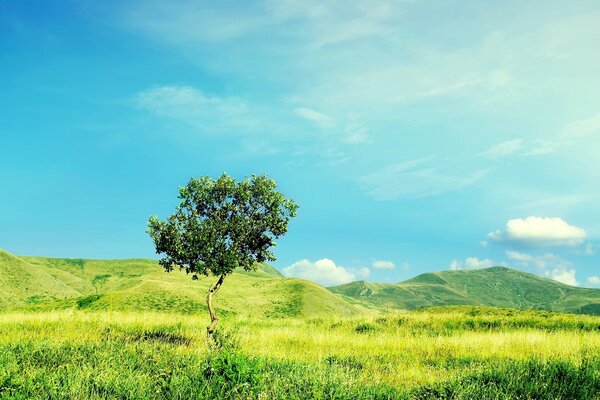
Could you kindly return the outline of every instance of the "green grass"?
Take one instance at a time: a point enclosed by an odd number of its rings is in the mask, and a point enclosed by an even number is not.
[[[600,317],[488,308],[455,307],[360,318],[282,318],[272,319],[231,316],[224,319],[218,340],[220,348],[209,352],[205,342],[206,317],[162,313],[136,313],[80,311],[18,312],[0,314],[0,398],[81,399],[135,398],[202,399],[228,398],[237,399],[309,398],[324,399],[416,399],[439,398],[487,399],[597,399],[600,392]]]

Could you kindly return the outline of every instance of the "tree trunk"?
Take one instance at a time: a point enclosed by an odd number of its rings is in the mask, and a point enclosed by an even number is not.
[[[210,342],[212,335],[215,330],[219,320],[216,315],[216,312],[213,305],[212,300],[213,295],[219,290],[223,282],[225,275],[221,275],[219,279],[215,285],[211,285],[208,291],[207,297],[207,301],[208,309],[210,315],[211,321],[210,325],[207,328],[207,337]]]

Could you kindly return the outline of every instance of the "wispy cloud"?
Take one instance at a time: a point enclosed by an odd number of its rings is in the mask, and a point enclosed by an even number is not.
[[[561,133],[561,136],[568,139],[574,139],[586,137],[598,134],[600,134],[600,114],[586,119],[577,120],[571,123],[566,126]]]
[[[465,177],[454,176],[438,170],[439,167],[434,166],[432,162],[436,157],[429,157],[388,165],[370,174],[361,177],[359,181],[364,191],[375,199],[383,201],[407,198],[407,199],[433,196],[462,189],[477,182],[486,174],[488,170],[478,170]]]
[[[222,97],[207,94],[201,90],[190,86],[161,86],[139,92],[134,99],[134,103],[138,108],[160,117],[167,117],[183,121],[193,126],[205,126],[211,123],[224,122],[236,124],[250,117],[248,104],[238,99]]]
[[[313,123],[319,127],[324,128],[328,128],[332,127],[336,125],[335,119],[323,113],[313,110],[313,109],[301,107],[293,110],[299,116]]]
[[[494,160],[501,160],[509,157],[522,156],[539,156],[553,153],[563,146],[565,145],[565,143],[557,140],[553,141],[549,140],[536,140],[515,139],[506,141],[493,145],[479,155]]]

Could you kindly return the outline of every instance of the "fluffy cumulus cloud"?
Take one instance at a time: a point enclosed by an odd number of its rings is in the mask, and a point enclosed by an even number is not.
[[[476,257],[469,257],[464,260],[465,261],[455,260],[452,261],[449,266],[451,270],[469,270],[487,268],[494,266],[494,262],[489,259],[480,259]]]
[[[338,265],[332,260],[324,258],[313,262],[306,259],[300,260],[285,268],[283,270],[286,275],[292,277],[296,277],[313,281],[325,286],[329,286],[352,282],[360,278],[364,278],[368,277],[370,272],[368,268],[361,268],[356,270],[352,270]]]
[[[577,286],[578,284],[576,277],[576,270],[572,268],[570,269],[556,268],[546,272],[546,276],[552,279],[565,284],[573,286]]]
[[[377,261],[373,261],[372,266],[373,268],[378,269],[391,269],[395,268],[395,264],[391,261],[379,260],[375,260]]]
[[[542,217],[530,216],[523,219],[512,219],[507,222],[505,230],[497,230],[488,234],[489,239],[499,242],[513,243],[528,246],[576,246],[582,243],[586,237],[586,233],[584,229],[569,224],[561,218],[548,218]]]
[[[588,286],[596,287],[600,286],[600,277],[598,276],[589,276],[586,282]]]

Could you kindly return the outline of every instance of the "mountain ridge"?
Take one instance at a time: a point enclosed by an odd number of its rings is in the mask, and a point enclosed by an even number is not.
[[[500,266],[477,270],[427,272],[398,283],[380,283],[360,281],[325,288],[313,282],[295,278],[287,278],[269,264],[257,264],[256,271],[237,271],[227,277],[216,301],[223,314],[263,315],[273,317],[308,317],[329,314],[350,316],[440,306],[487,306],[545,310],[600,315],[600,290],[574,287],[532,274]],[[74,308],[97,310],[165,311],[172,312],[206,312],[205,293],[212,280],[204,277],[194,282],[182,272],[165,273],[156,260],[139,258],[103,260],[93,259],[19,256],[0,250],[0,310],[13,310],[17,309],[44,310]]]
[[[551,311],[596,313],[595,309],[600,309],[600,289],[583,288],[571,286],[526,272],[500,266],[495,266],[485,269],[471,270],[428,272],[398,283],[375,283],[353,282],[327,288],[333,292],[375,308],[388,308],[415,309],[430,306],[461,305],[476,305],[504,307],[546,309]]]

